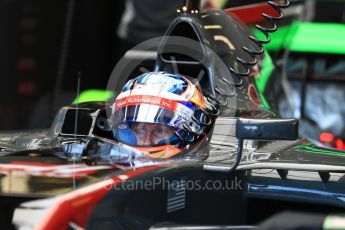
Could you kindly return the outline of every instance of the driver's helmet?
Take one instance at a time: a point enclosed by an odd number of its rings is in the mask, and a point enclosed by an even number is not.
[[[170,158],[180,156],[186,150],[203,139],[213,124],[213,120],[208,113],[209,104],[204,98],[200,88],[185,77],[180,75],[163,72],[151,72],[143,74],[138,77],[127,82],[113,104],[112,113],[112,124],[114,136],[119,142],[133,147],[153,158]]]

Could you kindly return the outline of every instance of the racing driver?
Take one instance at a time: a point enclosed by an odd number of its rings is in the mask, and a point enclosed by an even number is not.
[[[144,153],[151,158],[163,158],[163,159],[189,156],[195,153],[204,146],[208,146],[209,139],[208,135],[213,125],[216,114],[216,107],[206,100],[197,84],[193,84],[188,78],[181,75],[164,72],[149,72],[141,75],[127,82],[113,104],[111,120],[115,139],[123,144],[131,146]]]

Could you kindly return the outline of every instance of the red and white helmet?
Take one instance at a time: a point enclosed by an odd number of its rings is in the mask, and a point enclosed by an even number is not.
[[[134,147],[154,158],[170,158],[178,155],[185,149],[201,140],[209,130],[213,120],[207,113],[207,103],[204,98],[200,89],[187,78],[177,74],[172,74],[164,72],[149,72],[127,82],[113,104],[112,117],[112,124],[115,138],[120,142]]]

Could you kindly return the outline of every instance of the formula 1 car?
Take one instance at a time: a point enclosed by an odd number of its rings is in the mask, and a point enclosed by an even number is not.
[[[38,130],[15,133],[8,132],[0,134],[1,214],[0,218],[2,229],[188,229],[275,229],[309,227],[315,229],[334,226],[334,219],[328,218],[324,221],[326,215],[344,210],[345,193],[343,183],[343,174],[345,170],[344,152],[319,147],[303,139],[298,139],[298,119],[277,119],[277,108],[274,102],[279,86],[279,79],[274,70],[268,54],[263,52],[261,45],[264,41],[257,40],[240,20],[243,9],[235,8],[226,12],[217,10],[199,10],[199,1],[186,1],[178,11],[179,15],[172,23],[157,49],[157,54],[153,55],[151,51],[133,50],[126,54],[120,68],[115,68],[113,73],[120,88],[136,71],[147,68],[145,60],[155,59],[155,70],[174,71],[197,78],[206,97],[216,105],[218,112],[214,127],[206,143],[192,150],[202,156],[197,159],[190,159],[167,160],[153,160],[144,156],[141,152],[117,142],[113,138],[107,115],[112,105],[102,102],[81,103],[61,108],[49,130]],[[280,9],[288,4],[269,2],[273,7],[262,5],[244,9],[249,15],[258,9],[265,9],[276,14],[266,16],[274,26],[274,19],[281,18]],[[268,36],[275,29],[259,27]],[[277,214],[285,210],[292,210],[292,214]],[[279,215],[265,222],[273,214]],[[184,53],[187,48],[189,56]],[[267,86],[260,88],[261,83]],[[299,212],[315,212],[309,214]]]

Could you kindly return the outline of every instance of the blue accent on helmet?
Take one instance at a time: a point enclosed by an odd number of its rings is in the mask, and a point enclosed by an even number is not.
[[[170,144],[174,144],[174,142],[179,141],[181,140],[175,135],[172,136],[172,137],[166,140],[159,141],[157,144],[157,145]]]
[[[133,85],[134,79],[132,79],[128,81],[124,86],[121,92],[125,92],[131,89],[132,85]]]
[[[132,145],[136,145],[137,144],[137,140],[135,135],[133,131],[132,131],[130,127],[126,127],[128,128],[120,129],[118,128],[114,133],[115,137],[119,138],[117,139],[123,141],[128,144]]]
[[[156,84],[160,84],[164,87],[165,91],[173,93],[179,95],[183,93],[186,89],[188,84],[185,79],[180,76],[180,75],[161,72],[153,72],[151,73],[146,73],[138,77],[136,81],[139,84],[147,85]]]
[[[187,102],[181,101],[179,103],[184,105],[189,108],[193,110],[195,109],[195,106],[190,102],[189,102],[185,101]]]

